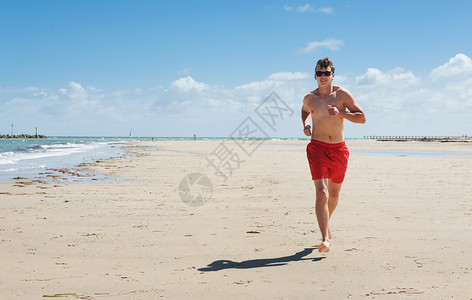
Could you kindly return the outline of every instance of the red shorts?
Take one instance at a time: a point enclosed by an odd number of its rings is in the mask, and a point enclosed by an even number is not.
[[[307,156],[313,180],[331,178],[332,183],[342,183],[344,179],[348,164],[349,154],[349,150],[344,142],[333,144],[326,143],[312,139],[310,143],[307,146]]]

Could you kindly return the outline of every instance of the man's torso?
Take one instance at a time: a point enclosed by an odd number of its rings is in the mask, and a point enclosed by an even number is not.
[[[344,120],[342,117],[329,115],[327,107],[329,105],[335,107],[340,111],[344,111],[345,107],[342,99],[343,91],[339,86],[335,86],[332,93],[328,95],[320,95],[317,88],[309,94],[308,107],[310,110],[313,125],[312,132],[312,139],[318,140],[327,143],[339,143],[344,141],[343,129],[344,127]]]

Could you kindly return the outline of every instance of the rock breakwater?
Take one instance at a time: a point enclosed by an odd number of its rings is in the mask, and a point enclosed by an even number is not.
[[[48,138],[44,135],[32,135],[28,134],[12,135],[6,135],[2,134],[4,135],[0,135],[0,139],[22,139],[26,138],[30,139],[37,138],[44,139]]]

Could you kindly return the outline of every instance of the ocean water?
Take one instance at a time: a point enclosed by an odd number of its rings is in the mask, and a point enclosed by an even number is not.
[[[0,180],[12,180],[13,178],[20,177],[32,178],[49,169],[71,168],[81,163],[89,163],[95,160],[123,155],[120,145],[114,143],[144,140],[151,140],[151,138],[109,137],[50,137],[46,139],[0,139]]]

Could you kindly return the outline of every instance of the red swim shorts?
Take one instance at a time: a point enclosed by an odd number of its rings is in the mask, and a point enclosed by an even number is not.
[[[344,179],[348,164],[349,154],[349,150],[344,142],[333,144],[326,143],[312,139],[310,143],[307,146],[307,156],[313,180],[331,178],[332,183],[342,183]]]

